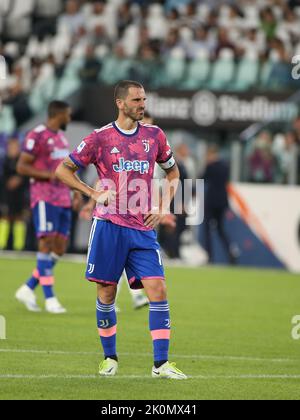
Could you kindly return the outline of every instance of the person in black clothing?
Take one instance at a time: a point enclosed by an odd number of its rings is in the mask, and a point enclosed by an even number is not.
[[[24,211],[26,207],[26,202],[25,198],[27,185],[25,180],[17,174],[16,167],[20,152],[20,146],[17,138],[12,138],[8,141],[7,148],[7,154],[4,160],[2,178],[3,195],[4,213],[0,222],[0,249],[4,249],[7,247],[11,226],[13,230],[13,248],[18,251],[23,250],[25,246],[26,229],[26,225],[24,221]]]
[[[224,229],[224,221],[229,204],[228,199],[227,186],[229,182],[229,166],[219,157],[219,151],[217,146],[209,146],[207,154],[207,166],[203,178],[205,182],[205,215],[204,222],[205,248],[208,254],[210,263],[213,263],[213,255],[211,233],[212,228],[215,226],[220,239],[222,241],[231,264],[236,264],[236,256],[235,256],[229,239]]]
[[[97,82],[99,73],[101,69],[101,64],[97,57],[95,53],[95,48],[93,45],[89,45],[86,50],[85,60],[84,63],[83,68],[79,71],[79,75],[82,82],[85,85],[93,84]]]
[[[180,251],[180,247],[181,239],[183,232],[187,229],[186,222],[187,215],[184,206],[184,195],[181,202],[177,199],[177,195],[175,200],[172,201],[170,209],[171,209],[171,214],[175,214],[175,210],[180,210],[175,208],[175,203],[180,206],[181,213],[176,215],[176,224],[172,225],[172,223],[161,224],[159,234],[159,241],[161,245],[167,254],[169,258],[174,259],[181,259]],[[188,172],[185,165],[184,160],[185,155],[186,157],[186,146],[182,144],[176,147],[175,156],[180,175],[180,180],[182,188],[183,188],[185,180],[189,178]],[[177,194],[181,194],[182,193],[178,191]]]

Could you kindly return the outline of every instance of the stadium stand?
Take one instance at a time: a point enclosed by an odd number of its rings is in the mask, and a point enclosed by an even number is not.
[[[80,82],[78,74],[82,68],[87,47],[95,47],[95,57],[102,65],[99,71],[99,81],[111,85],[121,77],[128,76],[136,71],[149,86],[159,87],[165,85],[188,89],[193,89],[206,83],[212,89],[247,90],[256,83],[263,89],[282,89],[292,87],[293,82],[289,76],[291,57],[300,51],[300,6],[297,2],[281,0],[275,2],[242,0],[237,6],[229,1],[222,2],[200,1],[174,1],[156,2],[115,0],[103,1],[56,0],[49,2],[45,0],[10,1],[2,0],[0,8],[1,54],[6,58],[9,65],[9,77],[5,84],[1,83],[1,98],[10,99],[16,83],[20,83],[23,93],[29,93],[46,80],[51,86],[46,88],[49,94],[54,79],[60,81],[59,96],[63,97],[77,88]],[[40,102],[47,102],[50,97],[37,98],[34,92],[29,99],[29,106],[32,112],[40,108]],[[112,76],[110,70],[117,62],[119,70]],[[149,72],[149,62],[155,71]]]

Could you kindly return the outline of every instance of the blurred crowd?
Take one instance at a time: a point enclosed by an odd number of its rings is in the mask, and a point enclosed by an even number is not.
[[[82,83],[100,82],[110,84],[127,77],[137,79],[145,84],[156,87],[170,85],[183,88],[197,88],[203,85],[213,89],[246,89],[252,86],[266,88],[294,87],[291,75],[291,58],[300,53],[300,0],[243,0],[239,1],[197,0],[168,0],[164,1],[120,0],[0,0],[0,55],[4,56],[8,65],[8,77],[0,82],[0,94],[5,103],[13,107],[13,114],[19,126],[29,115],[41,109],[41,103],[51,100],[54,93],[58,96],[66,96]]]
[[[247,148],[246,155],[246,163],[245,167],[244,180],[253,183],[264,183],[262,184],[272,183],[283,184],[300,183],[300,157],[299,153],[300,139],[300,118],[296,118],[291,127],[284,132],[273,133],[267,130],[262,131],[252,140]],[[294,175],[290,169],[295,167]]]

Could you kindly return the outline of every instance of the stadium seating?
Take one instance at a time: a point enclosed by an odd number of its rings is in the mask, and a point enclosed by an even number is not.
[[[208,80],[211,68],[211,64],[209,58],[207,50],[202,49],[197,52],[195,59],[190,62],[187,67],[187,71],[185,80],[182,85],[183,88],[188,89],[198,89],[204,86],[207,81]]]
[[[124,80],[128,79],[129,75],[129,71],[133,61],[128,58],[120,58],[115,55],[109,55],[104,59],[102,70],[99,76],[100,81],[101,81],[108,85],[112,85],[116,83],[120,80]]]
[[[164,72],[164,76],[162,81],[161,79],[161,84],[167,86],[175,86],[181,83],[185,75],[186,63],[185,57],[182,49],[178,48],[173,50],[170,56],[165,59]]]
[[[259,70],[259,62],[256,54],[250,55],[242,58],[238,66],[235,80],[232,87],[234,90],[243,91],[251,88],[256,85],[258,80]]]
[[[181,89],[200,89],[245,91],[254,87],[273,90],[294,89],[288,65],[292,56],[300,53],[300,5],[283,2],[277,2],[273,12],[276,23],[274,31],[268,33],[268,25],[263,22],[265,8],[268,2],[248,1],[238,4],[239,14],[229,0],[220,5],[217,0],[197,0],[193,3],[189,0],[169,0],[165,2],[152,2],[134,1],[127,3],[123,0],[109,0],[102,6],[90,0],[81,0],[72,12],[75,3],[62,0],[16,0],[12,3],[8,0],[0,0],[0,55],[5,55],[9,63],[10,74],[9,83],[0,90],[1,100],[10,99],[11,83],[23,83],[24,93],[28,95],[28,103],[34,113],[39,112],[54,95],[64,98],[80,87],[82,82],[79,73],[84,65],[87,46],[94,46],[95,56],[100,60],[98,81],[106,85],[112,85],[121,79],[135,77],[150,88],[169,87]],[[219,38],[220,28],[227,33],[227,46]],[[44,81],[40,73],[51,65],[52,69]],[[23,74],[16,77],[14,70],[15,66],[21,66]],[[149,59],[142,54],[147,48],[151,50],[153,57]],[[199,28],[205,29],[204,34],[197,32]],[[282,51],[285,51],[286,57],[282,59]],[[257,31],[254,35],[248,35],[252,31]]]
[[[212,73],[212,79],[209,83],[209,88],[216,90],[220,90],[225,89],[230,86],[233,81],[236,69],[235,65],[233,52],[229,49],[223,49],[220,53],[220,57],[216,61],[213,66]]]
[[[8,134],[9,134],[13,133],[16,128],[16,124],[13,113],[12,107],[8,106],[9,105],[5,105],[1,107],[0,117],[0,121],[1,133]]]

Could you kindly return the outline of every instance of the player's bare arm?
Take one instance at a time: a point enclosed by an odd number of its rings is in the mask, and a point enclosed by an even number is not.
[[[80,169],[70,158],[66,158],[58,167],[55,173],[57,178],[71,189],[79,192],[94,200],[96,203],[102,204],[109,205],[111,201],[115,198],[116,193],[110,190],[102,191],[97,191],[80,180],[76,173]]]
[[[162,222],[164,218],[169,212],[170,205],[178,189],[180,173],[176,163],[171,169],[165,170],[166,174],[166,178],[169,184],[172,185],[169,195],[167,199],[165,197],[161,197],[160,201],[159,210],[158,212],[153,209],[145,216],[145,226],[150,227],[154,229]]]
[[[73,199],[72,201],[72,205],[73,211],[78,212],[80,212],[83,206],[84,202],[83,203],[83,198],[82,194],[78,191],[74,191]]]
[[[17,166],[17,171],[20,175],[40,180],[48,181],[52,179],[55,179],[55,174],[52,172],[48,171],[44,171],[37,169],[34,167],[35,157],[32,155],[28,153],[24,152],[22,152],[19,159]]]
[[[87,221],[91,221],[96,204],[96,203],[94,200],[90,199],[82,208],[79,214],[79,217],[83,220]]]
[[[79,217],[84,220],[89,221],[91,221],[93,216],[93,213],[97,204],[97,202],[91,198],[90,198],[86,204],[84,205],[79,214]],[[94,185],[94,189],[97,189],[98,184],[98,180]]]

